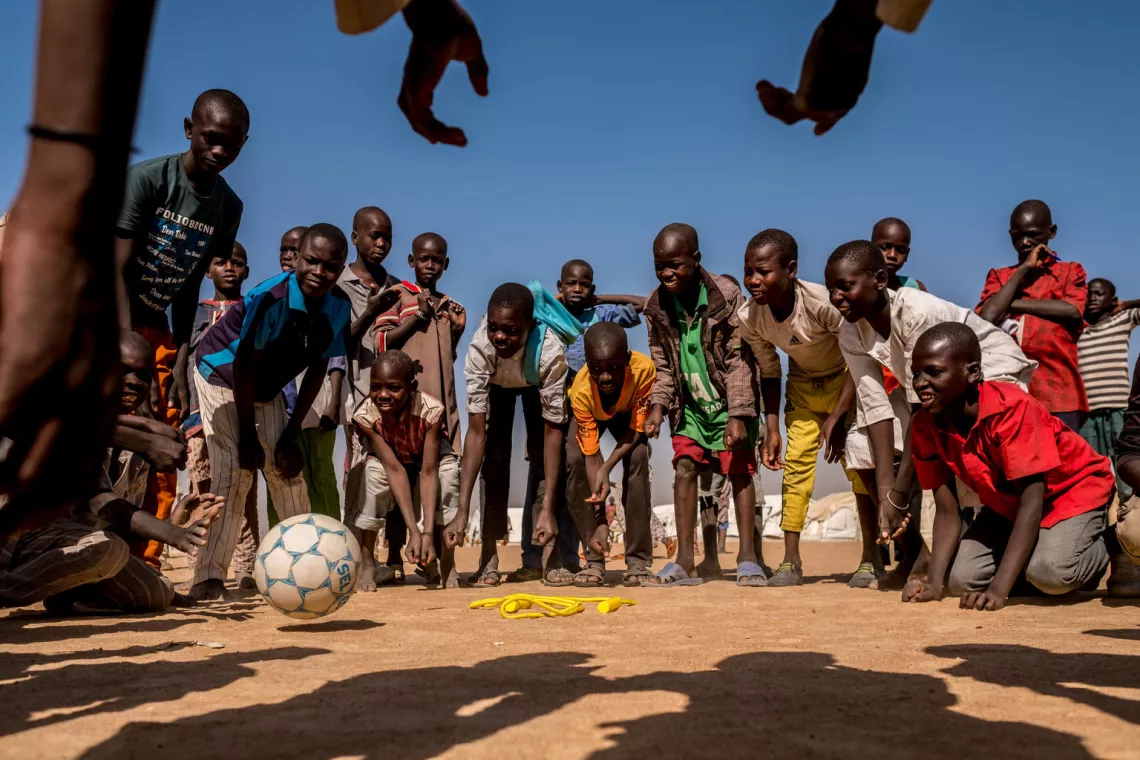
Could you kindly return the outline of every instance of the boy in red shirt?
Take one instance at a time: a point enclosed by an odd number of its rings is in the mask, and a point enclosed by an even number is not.
[[[1040,200],[1027,200],[1018,205],[1011,214],[1010,237],[1019,258],[1019,265],[990,270],[975,311],[985,320],[1013,331],[1024,353],[1039,364],[1029,385],[1029,393],[1072,429],[1079,432],[1083,416],[1089,409],[1083,380],[1079,372],[1077,342],[1084,327],[1083,316],[1088,295],[1085,270],[1079,263],[1061,261],[1047,245],[1057,232],[1049,207]]]
[[[1113,501],[1115,486],[1111,462],[1016,384],[984,380],[981,368],[981,348],[975,333],[965,325],[947,322],[928,329],[919,339],[912,356],[913,386],[922,404],[911,420],[911,446],[917,475],[924,490],[934,490],[937,508],[928,581],[912,577],[903,593],[903,601],[940,600],[949,568],[949,593],[960,596],[963,609],[1000,610],[1023,571],[1027,581],[1046,594],[1059,595],[1097,584],[1111,557],[1121,553],[1114,528],[1107,525],[1108,506]],[[960,478],[985,505],[960,539],[959,505],[951,484]]]

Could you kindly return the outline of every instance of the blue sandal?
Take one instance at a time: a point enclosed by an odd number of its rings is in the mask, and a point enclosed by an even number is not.
[[[736,573],[737,580],[736,585],[742,587],[764,587],[768,586],[768,578],[763,569],[759,564],[745,561],[739,564]]]

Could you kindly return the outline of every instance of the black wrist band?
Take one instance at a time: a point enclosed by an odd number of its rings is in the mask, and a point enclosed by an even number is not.
[[[30,124],[26,131],[33,138],[57,142],[66,142],[75,144],[97,153],[105,144],[104,138],[96,134],[56,128],[37,124]],[[131,145],[130,154],[139,153],[138,148]]]

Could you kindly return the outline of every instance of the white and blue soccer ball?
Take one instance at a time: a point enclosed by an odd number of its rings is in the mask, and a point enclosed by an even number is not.
[[[318,514],[303,514],[286,519],[272,528],[259,545],[253,574],[258,590],[273,608],[292,618],[311,619],[328,615],[345,605],[355,589],[361,556],[360,545],[347,527],[332,517]]]

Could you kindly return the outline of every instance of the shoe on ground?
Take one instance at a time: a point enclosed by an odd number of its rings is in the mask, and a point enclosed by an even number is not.
[[[803,585],[804,581],[802,567],[795,566],[791,563],[781,563],[768,581],[768,587],[786,587]]]

